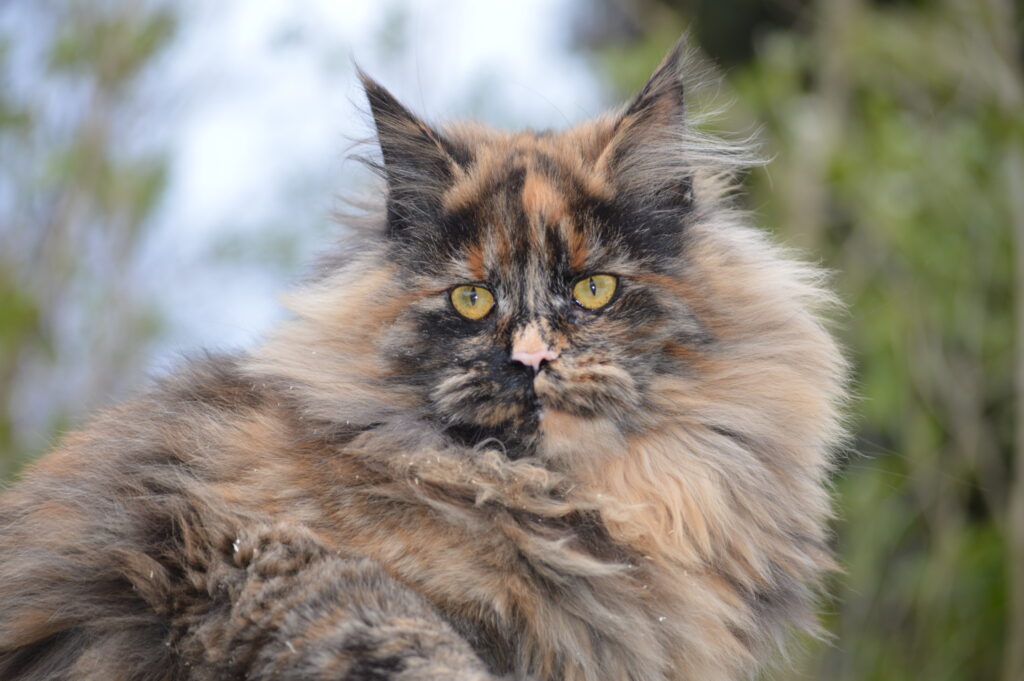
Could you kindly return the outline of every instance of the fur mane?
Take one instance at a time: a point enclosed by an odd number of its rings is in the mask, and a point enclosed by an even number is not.
[[[484,442],[474,448],[458,447],[423,429],[414,398],[380,388],[390,347],[372,345],[401,309],[384,308],[369,316],[355,308],[367,297],[386,299],[400,284],[377,252],[364,252],[343,269],[289,299],[296,318],[255,355],[250,369],[294,381],[300,402],[315,418],[386,424],[356,439],[349,451],[368,466],[386,471],[383,495],[413,495],[450,522],[487,532],[499,527],[532,566],[558,583],[587,583],[585,603],[573,603],[569,593],[555,600],[622,641],[611,654],[592,648],[589,630],[548,603],[529,620],[539,633],[522,641],[520,667],[543,674],[561,666],[567,678],[598,679],[613,669],[646,669],[643,678],[661,678],[671,667],[689,671],[685,678],[730,679],[754,667],[771,650],[782,650],[793,627],[820,636],[811,608],[822,572],[834,569],[825,528],[830,517],[828,486],[834,448],[841,442],[846,364],[822,321],[837,306],[818,269],[800,262],[744,223],[745,215],[728,207],[727,174],[716,172],[696,179],[702,217],[691,226],[689,274],[659,281],[681,296],[702,301],[699,313],[717,342],[707,351],[681,347],[692,367],[690,375],[661,377],[652,388],[655,399],[642,432],[622,434],[609,421],[558,415],[541,422],[546,444],[535,458],[508,460],[500,442]],[[566,518],[597,517],[609,535],[601,546],[581,544]],[[320,361],[314,370],[306,359],[314,350]],[[593,138],[586,129],[571,134]],[[680,176],[691,166],[679,164]]]

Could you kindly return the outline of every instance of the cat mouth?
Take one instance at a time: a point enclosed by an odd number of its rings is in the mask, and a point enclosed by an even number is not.
[[[478,369],[466,371],[454,372],[435,385],[429,396],[432,410],[446,427],[488,433],[506,432],[534,428],[540,407],[532,379],[516,373],[504,374]]]
[[[494,411],[474,414],[472,419],[450,421],[444,425],[443,432],[453,441],[463,446],[473,448],[491,443],[501,449],[509,459],[515,459],[530,455],[535,450],[543,408],[539,401],[533,399],[528,405],[520,405],[513,417],[498,420],[494,416],[507,414],[507,410],[500,407]]]
[[[565,412],[572,415],[585,418],[605,417],[629,412],[636,408],[642,400],[639,387],[630,373],[613,363],[591,360],[563,364],[538,373],[533,382],[536,400],[543,410]]]
[[[640,401],[639,389],[629,373],[614,363],[593,359],[567,362],[560,360],[541,364],[535,374],[532,367],[520,367],[522,371],[495,371],[492,367],[476,366],[454,371],[433,387],[430,396],[432,409],[445,433],[459,444],[474,447],[491,440],[500,442],[505,449],[521,456],[536,443],[542,421],[546,416],[557,412],[584,419],[614,417],[631,412]]]

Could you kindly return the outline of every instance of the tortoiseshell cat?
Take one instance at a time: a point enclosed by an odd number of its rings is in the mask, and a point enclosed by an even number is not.
[[[695,135],[685,120],[678,45],[631,104],[619,112],[562,132],[501,133],[478,126],[429,128],[371,79],[363,77],[382,152],[387,201],[378,227],[289,301],[295,317],[249,354],[197,360],[138,400],[108,410],[31,469],[0,501],[0,679],[11,680],[403,680],[523,678],[574,681],[699,681],[749,678],[795,629],[814,630],[811,604],[821,573],[832,566],[827,541],[829,453],[839,438],[844,362],[817,315],[830,300],[813,268],[793,262],[728,207],[730,154]]]

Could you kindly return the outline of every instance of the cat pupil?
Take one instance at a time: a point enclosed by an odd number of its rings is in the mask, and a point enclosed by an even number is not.
[[[592,295],[596,296],[596,292],[597,288],[595,281],[592,277],[589,280],[589,285]]]
[[[469,294],[470,305],[475,306],[478,299],[478,295],[475,288],[472,288]]]

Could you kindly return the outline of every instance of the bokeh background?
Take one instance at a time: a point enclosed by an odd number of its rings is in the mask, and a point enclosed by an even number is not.
[[[717,69],[692,106],[723,111],[705,125],[734,136],[755,135],[771,163],[746,175],[746,202],[758,224],[829,268],[848,310],[836,320],[856,372],[852,446],[836,478],[835,545],[846,571],[834,577],[823,610],[831,641],[805,641],[774,677],[842,681],[951,680],[1024,681],[1024,152],[1023,8],[1009,0],[519,0],[512,2],[178,0],[5,0],[0,6],[0,481],[10,479],[95,408],[123,398],[201,347],[227,350],[253,344],[282,313],[275,299],[340,229],[331,216],[370,180],[346,155],[371,130],[354,76],[353,58],[428,120],[471,117],[499,126],[558,127],[584,119],[633,94],[681,31]]]

